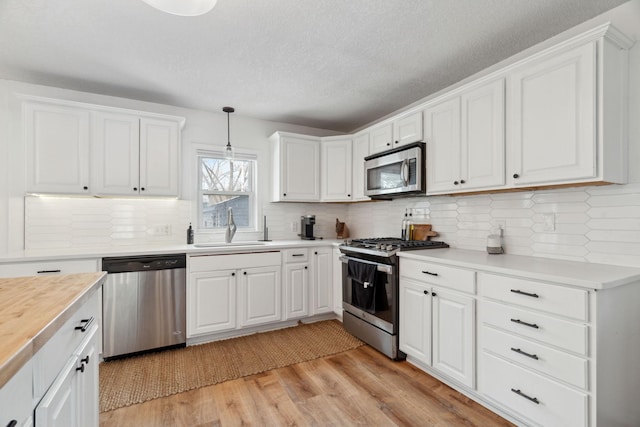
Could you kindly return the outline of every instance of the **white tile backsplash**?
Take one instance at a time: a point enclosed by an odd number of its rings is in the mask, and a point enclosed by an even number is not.
[[[582,187],[565,189],[513,192],[467,196],[407,198],[384,202],[348,205],[348,223],[365,216],[384,217],[387,221],[374,224],[357,222],[353,228],[356,236],[399,236],[401,223],[405,208],[423,207],[429,210],[434,231],[441,234],[435,239],[445,241],[453,247],[485,251],[486,235],[490,234],[497,220],[506,222],[504,241],[506,253],[589,262],[596,262],[637,267],[640,263],[640,183],[635,184]],[[545,217],[552,213],[556,228],[549,230],[545,225]]]
[[[316,215],[315,236],[336,239],[335,224],[336,218],[346,223],[352,237],[398,237],[406,208],[421,208],[428,214],[434,230],[440,234],[436,239],[445,241],[453,247],[485,251],[486,236],[491,233],[498,221],[505,223],[504,242],[506,253],[632,266],[640,266],[640,184],[631,184],[465,196],[440,196],[411,198],[350,204],[330,203],[267,203],[262,207],[272,240],[299,239],[300,216],[310,214]],[[26,249],[111,246],[184,243],[186,228],[192,216],[192,202],[183,200],[61,198],[25,197],[25,245]],[[262,238],[262,232],[237,234],[236,240],[253,240]],[[545,225],[545,217],[552,213],[556,228],[550,231]],[[169,226],[169,235],[162,235],[157,229]],[[204,239],[222,239],[218,235]]]

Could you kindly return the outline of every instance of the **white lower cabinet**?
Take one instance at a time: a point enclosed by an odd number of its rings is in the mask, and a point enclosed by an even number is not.
[[[511,274],[484,271],[482,261],[475,267],[462,254],[460,267],[447,260],[441,264],[437,257],[400,255],[400,350],[407,354],[407,360],[519,425],[543,427],[616,427],[640,425],[640,408],[636,397],[640,384],[640,374],[636,356],[640,351],[640,281],[636,279],[622,286],[617,275],[638,274],[609,265],[596,268],[603,283],[612,283],[596,290],[584,286],[584,279],[593,275],[585,272],[583,263],[535,259],[523,264],[521,257],[513,258],[513,265],[536,265],[532,271],[511,268],[509,255],[503,255],[498,261],[501,270],[509,270]],[[541,281],[537,271],[542,271],[557,281]],[[612,273],[608,280],[604,268]]]
[[[188,336],[198,335],[235,329],[237,325],[236,315],[237,291],[236,270],[215,270],[213,271],[191,273],[189,279],[187,320]]]
[[[17,427],[27,426],[33,424],[33,408],[32,404],[33,398],[32,385],[33,379],[33,364],[29,360],[0,390],[0,426],[9,426],[12,422]]]
[[[433,339],[432,346],[432,365],[434,369],[446,375],[471,388],[475,387],[475,298],[444,289],[434,287],[431,292],[432,298],[432,316],[433,321],[432,328]]]
[[[308,316],[309,312],[309,269],[308,248],[301,248],[299,249],[291,249],[283,251],[284,289],[284,320],[299,318]]]
[[[0,277],[17,277],[32,276],[55,275],[79,273],[92,272],[96,272],[100,271],[98,259],[94,258],[92,259],[81,259],[50,261],[38,261],[7,263],[8,264],[0,263]]]
[[[400,272],[400,328],[399,339],[400,350],[413,357],[421,364],[436,371],[472,389],[475,385],[475,299],[472,294],[467,295],[454,289],[459,288],[475,289],[475,274],[463,269],[453,269],[419,261],[401,259]],[[445,282],[452,284],[453,290],[442,286]],[[432,282],[438,282],[438,286]]]
[[[98,326],[94,325],[89,334],[74,354],[68,361],[60,374],[51,386],[35,410],[35,424],[39,427],[47,427],[58,426],[62,427],[77,426],[98,426],[99,422],[98,379],[98,365],[97,344],[99,336],[98,331]]]
[[[188,259],[189,273],[187,291],[187,337],[189,338],[236,329],[240,327],[253,326],[281,320],[282,316],[281,291],[281,259],[279,250],[269,252],[237,254],[219,254],[191,255]]]
[[[280,273],[281,269],[280,262],[276,265],[261,267],[246,268],[242,269],[239,281],[240,325],[241,327],[258,325],[281,320],[282,316],[281,301],[281,282]]]
[[[331,247],[319,247],[310,249],[311,265],[312,275],[311,284],[310,315],[328,313],[332,313],[334,304],[333,297],[333,278],[332,274],[333,268],[333,255]]]

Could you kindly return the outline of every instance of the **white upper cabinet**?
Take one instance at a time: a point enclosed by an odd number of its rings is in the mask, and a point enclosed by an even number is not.
[[[355,135],[353,140],[352,179],[352,201],[357,201],[370,200],[370,198],[365,195],[365,179],[364,158],[369,155],[369,132]]]
[[[596,154],[596,44],[589,43],[576,49],[527,64],[510,75],[510,116],[512,151],[512,166],[510,170],[514,185],[526,185],[573,180],[593,180],[597,175]]]
[[[420,141],[423,141],[423,120],[422,111],[418,111],[403,116],[393,121],[393,147]]]
[[[23,104],[23,127],[25,139],[27,166],[27,192],[37,193],[159,196],[175,197],[179,196],[179,155],[180,131],[185,122],[183,118],[67,101],[25,97]]]
[[[108,113],[97,113],[95,117],[95,130],[92,147],[92,167],[94,182],[93,191],[99,194],[139,194],[139,144],[140,126],[138,117],[124,114]]]
[[[315,202],[320,201],[320,139],[308,136],[276,132],[270,137],[272,157],[273,201]]]
[[[93,192],[97,194],[110,195],[178,196],[179,176],[179,125],[177,121],[143,118],[136,115],[98,112],[95,116],[95,130],[92,149],[92,166],[94,177]]]
[[[369,131],[370,139],[370,154],[373,154],[387,150],[392,148],[393,136],[393,127],[392,123],[388,123],[383,125],[377,126],[373,128]]]
[[[623,183],[627,180],[626,141],[626,110],[628,59],[627,49],[633,44],[628,38],[607,24],[522,62],[508,74],[508,92],[507,127],[511,150],[507,171],[510,186],[550,185],[599,182]]]
[[[504,78],[477,86],[473,85],[459,95],[435,104],[425,110],[425,131],[427,143],[427,194],[450,193],[500,187],[505,185],[504,170],[505,155],[504,134]]]
[[[67,106],[35,102],[24,102],[23,107],[23,123],[25,139],[27,166],[26,191],[37,193],[90,194],[89,181],[89,151],[90,129],[90,112],[83,109]]]
[[[342,201],[351,201],[352,197],[352,139],[329,137],[321,140],[321,200],[329,202]]]
[[[427,193],[446,192],[455,188],[459,185],[461,165],[460,155],[461,151],[460,108],[460,97],[455,98],[443,101],[426,109],[425,113],[427,180]]]
[[[140,159],[139,180],[140,194],[154,196],[177,196],[179,192],[179,125],[176,121],[145,118],[140,118]]]
[[[423,123],[422,110],[399,116],[399,117],[388,123],[374,127],[369,131],[370,135],[370,154],[374,154],[380,152],[402,145],[423,140]]]

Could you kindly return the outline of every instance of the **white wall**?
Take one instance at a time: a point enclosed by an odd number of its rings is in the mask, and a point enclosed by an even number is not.
[[[484,250],[489,229],[498,219],[506,222],[505,244],[508,253],[635,266],[640,265],[640,119],[640,46],[635,45],[630,52],[629,131],[629,185],[579,188],[564,190],[549,190],[474,196],[432,197],[401,199],[390,202],[376,202],[353,204],[327,204],[269,203],[270,168],[267,153],[267,137],[274,131],[278,130],[328,136],[326,131],[243,118],[240,109],[231,118],[231,137],[233,146],[248,148],[258,152],[262,160],[259,165],[262,214],[267,215],[271,239],[297,238],[298,230],[292,231],[291,224],[298,224],[300,215],[317,214],[316,235],[335,238],[334,230],[335,218],[346,221],[354,237],[398,236],[405,207],[420,207],[428,210],[435,230],[441,233],[441,238],[455,247]],[[193,143],[203,143],[222,148],[226,141],[226,116],[222,113],[211,113],[6,81],[0,81],[0,199],[0,255],[8,251],[21,249],[24,242],[24,157],[19,129],[19,107],[13,93],[18,92],[186,116],[187,122],[183,135],[183,198],[193,200],[195,186],[191,147]],[[611,21],[634,40],[640,40],[640,0],[633,0],[549,41],[547,45],[607,21]],[[544,214],[553,214],[556,224],[555,231],[544,230]],[[184,231],[179,224],[173,227],[176,241],[184,242]],[[252,239],[262,237],[254,233],[237,239]],[[37,235],[29,228],[29,236],[35,239]],[[153,227],[153,222],[146,222],[145,227]],[[62,202],[67,209],[71,204]],[[197,236],[202,240],[210,236]],[[218,234],[214,239],[223,240]],[[505,62],[517,59],[521,54]]]
[[[195,195],[195,163],[193,145],[198,144],[221,150],[227,143],[227,115],[221,111],[213,113],[127,99],[80,92],[13,81],[0,80],[0,255],[22,250],[25,246],[25,234],[29,235],[26,248],[33,248],[58,244],[66,248],[72,241],[76,245],[88,246],[91,242],[105,244],[163,243],[172,239],[177,243],[185,243],[185,231],[189,221],[197,223],[195,210],[191,202],[190,219],[181,214],[179,218],[167,218],[167,222],[172,225],[172,236],[160,238],[151,235],[152,229],[157,225],[158,219],[149,219],[147,214],[152,207],[158,208],[160,201],[133,201],[129,198],[127,206],[132,212],[132,223],[118,225],[135,231],[128,240],[121,232],[122,228],[115,227],[105,232],[105,222],[96,221],[93,236],[80,234],[70,226],[67,230],[59,224],[71,224],[70,220],[79,205],[91,212],[98,209],[118,215],[118,204],[108,199],[81,198],[67,199],[63,198],[49,199],[45,202],[31,201],[27,217],[29,221],[25,230],[25,153],[21,130],[20,101],[18,94],[24,94],[173,115],[186,117],[186,124],[182,134],[182,199],[193,202]],[[241,107],[236,106],[237,112],[230,116],[231,143],[238,150],[250,150],[258,155],[258,204],[262,218],[262,206],[270,206],[270,169],[268,137],[277,130],[320,136],[333,135],[332,131],[253,119],[241,115]],[[265,208],[265,213],[270,212],[269,220],[273,219],[272,237],[278,239],[298,237],[287,227],[281,226],[284,211],[293,220],[303,214],[318,212],[318,226],[327,228],[330,222],[335,222],[335,210],[319,206],[317,210],[304,205],[292,205],[288,207]],[[48,230],[41,214],[43,209],[58,222],[55,230]],[[197,240],[223,240],[223,235],[196,235]],[[243,234],[239,233],[236,238],[249,240],[261,237],[260,233]],[[66,233],[75,237],[67,239],[60,239]],[[331,218],[322,218],[322,212],[326,212]],[[93,240],[95,236],[102,236],[98,241]],[[179,209],[185,210],[182,202]],[[339,210],[346,213],[346,207]],[[41,238],[42,242],[35,244]]]
[[[354,234],[360,236],[398,236],[405,208],[423,208],[429,211],[434,230],[442,234],[436,239],[445,241],[453,247],[485,251],[487,236],[498,221],[506,221],[505,244],[507,253],[640,267],[640,43],[636,43],[630,51],[629,92],[629,184],[556,190],[545,190],[473,196],[451,196],[412,198],[350,206],[347,219]],[[542,44],[547,45],[609,21],[634,40],[640,40],[640,0],[633,0]],[[556,224],[555,231],[546,231],[544,225],[544,214],[553,214]],[[517,56],[485,71],[491,71],[522,56]]]

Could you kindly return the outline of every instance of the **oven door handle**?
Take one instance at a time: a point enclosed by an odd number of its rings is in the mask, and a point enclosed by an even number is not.
[[[350,260],[362,263],[375,265],[377,266],[377,270],[385,273],[389,275],[393,274],[393,266],[385,264],[378,263],[362,259],[350,257],[342,255],[338,258],[341,262],[346,264]]]

